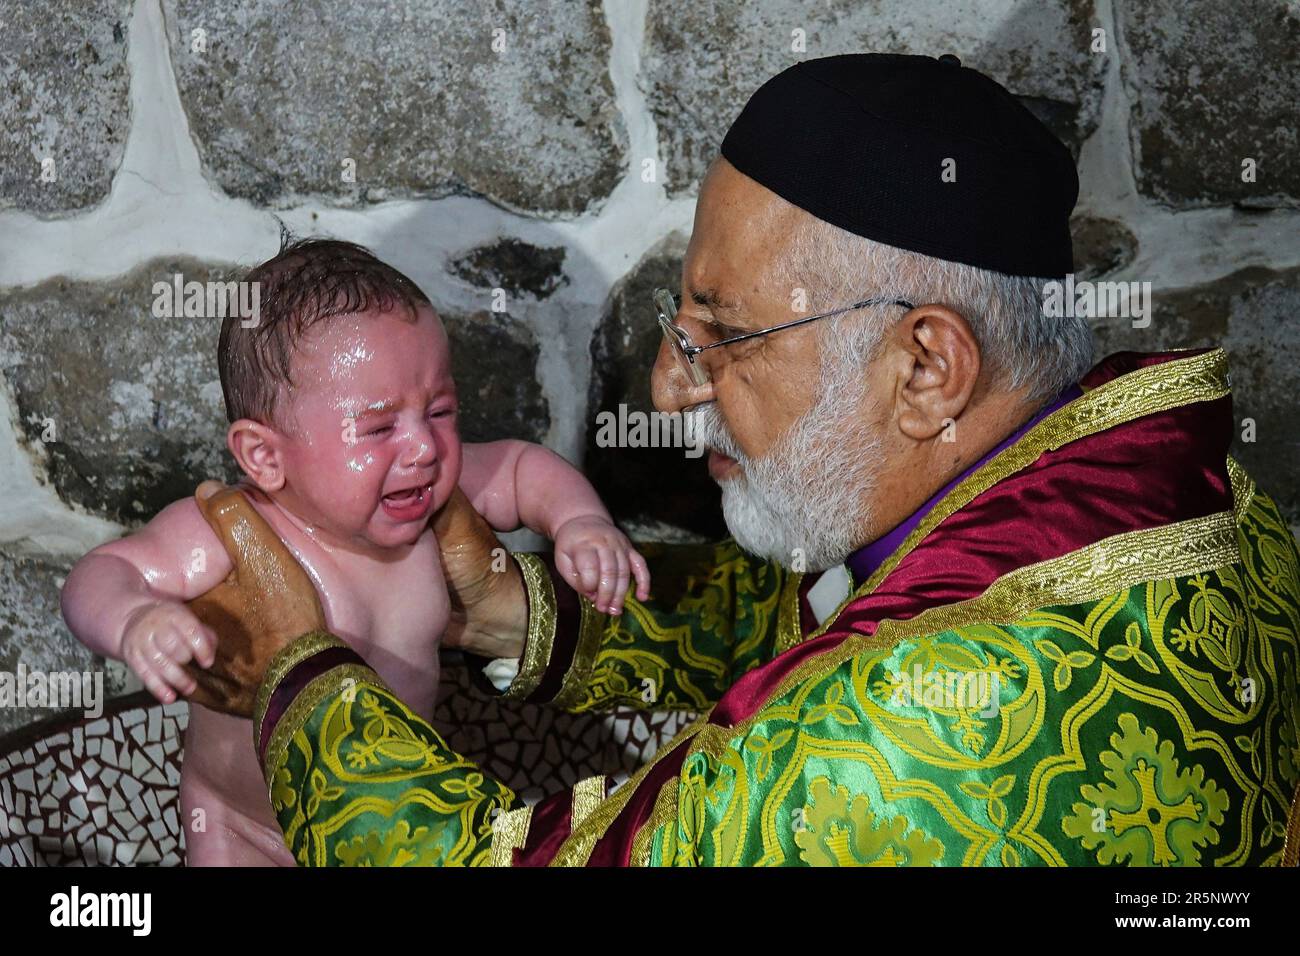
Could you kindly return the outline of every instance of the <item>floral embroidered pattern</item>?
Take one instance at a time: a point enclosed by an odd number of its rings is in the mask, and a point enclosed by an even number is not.
[[[335,847],[339,863],[344,866],[360,867],[391,866],[433,866],[440,865],[444,849],[430,838],[429,828],[420,827],[413,834],[407,821],[402,820],[386,831],[373,831],[356,837]]]
[[[804,806],[802,816],[804,826],[795,835],[803,861],[812,865],[830,866],[930,866],[939,862],[943,854],[943,844],[919,830],[912,829],[906,817],[878,818],[870,809],[870,802],[860,794],[850,800],[848,788],[834,786],[823,776],[811,781],[811,803]]]
[[[1112,749],[1100,756],[1108,783],[1084,786],[1080,792],[1085,802],[1073,805],[1074,815],[1064,822],[1065,833],[1082,841],[1088,849],[1098,849],[1097,860],[1102,864],[1123,863],[1142,865],[1198,865],[1202,846],[1219,842],[1217,829],[1230,802],[1226,793],[1205,776],[1203,767],[1180,769],[1173,742],[1160,740],[1153,729],[1142,729],[1133,713],[1119,716],[1119,731],[1111,736]]]

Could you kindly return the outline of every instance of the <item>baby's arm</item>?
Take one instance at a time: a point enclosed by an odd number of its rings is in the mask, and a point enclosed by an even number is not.
[[[176,691],[191,694],[196,684],[181,666],[196,658],[201,666],[211,666],[215,652],[215,637],[183,603],[212,589],[228,575],[232,566],[228,555],[191,498],[170,504],[139,532],[98,547],[82,558],[72,569],[62,591],[62,613],[74,635],[93,651],[125,661],[154,695],[166,703],[176,699]]]
[[[555,541],[556,568],[567,582],[605,612],[621,614],[630,576],[636,576],[638,599],[645,600],[649,595],[649,573],[644,560],[614,524],[595,491],[580,472],[560,456],[541,446],[514,439],[485,443],[464,443],[460,486],[473,505],[495,530],[513,530],[523,525]]]

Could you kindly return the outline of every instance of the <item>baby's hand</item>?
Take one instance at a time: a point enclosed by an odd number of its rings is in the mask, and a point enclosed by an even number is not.
[[[210,667],[215,658],[216,637],[184,604],[169,600],[162,600],[142,605],[129,616],[123,633],[122,658],[140,678],[146,687],[163,703],[172,703],[178,691],[188,696],[196,690],[196,682],[181,667],[196,658],[201,667]]]
[[[631,573],[637,582],[636,597],[644,602],[649,596],[649,571],[644,559],[632,546],[629,540],[609,521],[597,516],[582,516],[568,521],[557,530],[554,541],[556,568],[567,583],[594,604],[598,610],[615,615],[622,613]]]

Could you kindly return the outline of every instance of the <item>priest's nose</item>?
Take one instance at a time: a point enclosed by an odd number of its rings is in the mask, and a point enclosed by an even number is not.
[[[711,402],[715,399],[715,390],[711,379],[701,386],[695,386],[681,368],[667,342],[662,341],[651,373],[651,393],[654,407],[661,412],[680,412],[695,405]]]

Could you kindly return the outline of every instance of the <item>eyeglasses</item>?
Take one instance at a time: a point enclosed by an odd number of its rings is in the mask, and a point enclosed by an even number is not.
[[[820,319],[832,317],[866,307],[884,304],[900,306],[910,310],[916,307],[906,300],[886,297],[865,299],[848,306],[775,326],[738,335],[705,345],[697,345],[692,342],[688,332],[676,324],[677,310],[677,299],[668,289],[658,289],[654,292],[653,299],[659,323],[666,339],[684,372],[695,386],[705,385],[709,378],[701,364],[696,361],[696,356],[707,350],[770,334],[782,330],[804,325]]]

